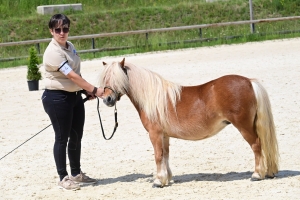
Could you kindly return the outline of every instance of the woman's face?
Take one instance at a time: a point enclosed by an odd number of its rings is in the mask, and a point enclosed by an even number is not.
[[[67,24],[65,25],[59,25],[52,29],[50,29],[50,31],[54,39],[62,46],[66,47],[66,43],[68,38],[69,30],[69,28]]]

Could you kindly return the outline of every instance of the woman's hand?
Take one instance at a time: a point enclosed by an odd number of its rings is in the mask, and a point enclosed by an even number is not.
[[[92,100],[96,98],[96,96],[91,92],[85,91],[87,92],[87,96],[88,100]]]
[[[99,87],[98,89],[97,87],[97,90],[95,94],[97,97],[102,98],[103,98],[104,90],[104,89]]]
[[[86,91],[88,99],[88,100],[92,100],[96,98],[97,97],[102,98],[102,97],[104,93],[104,92],[103,88],[97,88],[93,90],[95,90],[96,91],[90,92]]]

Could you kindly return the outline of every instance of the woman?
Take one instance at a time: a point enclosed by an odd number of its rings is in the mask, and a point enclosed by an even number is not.
[[[80,72],[80,59],[72,43],[67,41],[70,27],[70,21],[67,16],[60,14],[56,14],[50,18],[48,26],[53,37],[45,51],[43,57],[43,65],[45,69],[43,76],[45,83],[45,90],[42,96],[42,100],[44,108],[50,119],[55,133],[55,140],[53,153],[57,170],[60,180],[58,183],[59,188],[67,190],[76,190],[80,189],[80,184],[92,184],[98,180],[86,176],[81,170],[80,165],[81,141],[83,134],[85,115],[84,103],[80,92],[83,88],[87,92],[91,99],[103,96],[103,89],[95,87],[82,78]],[[71,173],[69,177],[66,167],[66,148],[68,152]]]

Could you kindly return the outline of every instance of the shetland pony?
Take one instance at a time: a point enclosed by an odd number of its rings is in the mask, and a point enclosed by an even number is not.
[[[231,124],[236,127],[250,146],[253,151],[255,159],[255,165],[251,180],[261,180],[267,177],[273,178],[278,171],[278,147],[270,102],[266,91],[262,85],[256,80],[237,75],[227,75],[201,85],[191,86],[182,86],[166,80],[159,75],[147,69],[138,67],[132,64],[125,62],[125,58],[120,62],[114,62],[110,65],[103,62],[105,68],[100,77],[100,85],[104,88],[103,102],[108,106],[114,106],[122,95],[127,95],[136,109],[139,115],[144,128],[147,130],[154,149],[157,172],[155,179],[153,183],[153,187],[162,187],[168,184],[172,178],[172,173],[169,164],[169,138],[171,137],[188,140],[200,140],[208,138],[215,135],[228,125]]]

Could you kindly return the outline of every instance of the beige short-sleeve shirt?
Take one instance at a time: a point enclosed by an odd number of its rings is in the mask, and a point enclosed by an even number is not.
[[[45,84],[45,88],[51,90],[62,90],[66,91],[73,92],[81,90],[82,89],[58,70],[60,66],[63,62],[68,61],[69,66],[71,67],[74,72],[80,75],[80,59],[73,44],[68,41],[68,48],[63,47],[58,44],[55,39],[52,38],[52,40],[49,44],[44,53],[43,58],[43,65],[44,69],[43,78]]]

